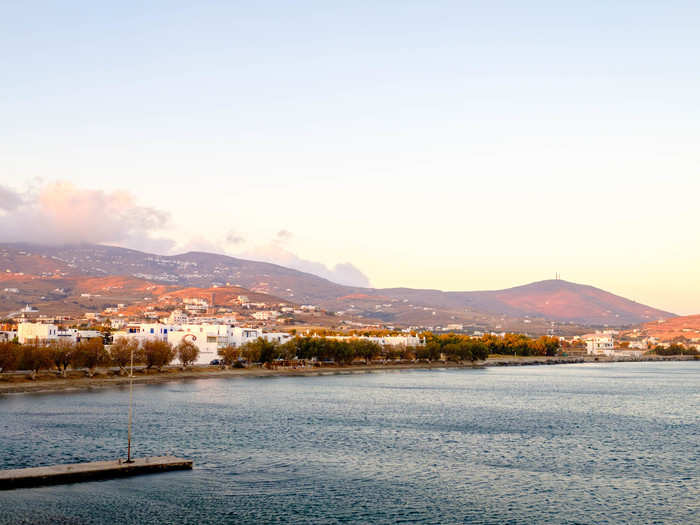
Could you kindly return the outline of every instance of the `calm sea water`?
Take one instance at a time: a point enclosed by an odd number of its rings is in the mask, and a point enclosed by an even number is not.
[[[700,362],[568,365],[476,370],[442,370],[284,378],[201,380],[135,387],[135,455],[175,454],[195,459],[195,470],[124,479],[0,492],[0,523],[494,523],[699,523]],[[115,458],[125,449],[128,390],[118,389],[73,393],[0,396],[0,469]]]

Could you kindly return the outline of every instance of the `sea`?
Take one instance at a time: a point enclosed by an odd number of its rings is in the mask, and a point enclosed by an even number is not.
[[[205,379],[134,386],[134,455],[140,456],[174,455],[194,460],[194,470],[0,492],[0,524],[192,524],[249,523],[594,524],[700,524],[700,362],[631,362],[465,369],[436,369],[293,377]],[[0,395],[0,468],[6,469],[109,459],[126,456],[128,405],[127,387],[54,393]]]

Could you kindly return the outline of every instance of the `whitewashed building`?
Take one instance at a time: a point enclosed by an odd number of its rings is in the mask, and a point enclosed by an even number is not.
[[[586,338],[587,355],[612,355],[614,351],[614,336],[611,334],[596,334]]]
[[[279,317],[279,312],[272,310],[265,310],[261,311],[253,312],[252,317],[257,320],[271,320],[275,319]]]
[[[67,340],[74,343],[91,339],[102,338],[103,334],[99,331],[95,330],[81,330],[73,328],[71,328],[64,330],[58,330],[57,335],[57,339],[62,340]]]
[[[283,343],[292,337],[286,333],[264,333],[261,329],[231,326],[226,324],[203,324],[188,324],[177,327],[168,332],[167,341],[175,346],[184,340],[194,343],[201,351],[195,364],[208,364],[215,359],[219,359],[218,349],[228,346],[239,347],[244,344],[262,338],[271,341]]]
[[[280,344],[284,344],[293,338],[293,336],[286,332],[266,332],[261,335],[264,339],[270,342],[275,342]]]
[[[170,315],[167,319],[167,323],[173,325],[179,325],[187,323],[189,320],[189,316],[180,309],[175,309]]]
[[[58,327],[53,324],[26,322],[21,322],[18,326],[17,335],[19,342],[23,344],[35,341],[44,342],[49,342],[58,338]]]
[[[168,341],[168,333],[173,330],[175,326],[158,323],[140,323],[138,324],[130,324],[126,326],[121,330],[113,333],[113,338],[116,339],[120,337],[124,337],[128,339],[136,339],[140,341],[149,340],[155,340]]]

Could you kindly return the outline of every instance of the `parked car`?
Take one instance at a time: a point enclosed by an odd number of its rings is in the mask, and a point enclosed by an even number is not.
[[[210,362],[210,365],[220,366],[222,363],[223,362],[219,359],[215,359]]]

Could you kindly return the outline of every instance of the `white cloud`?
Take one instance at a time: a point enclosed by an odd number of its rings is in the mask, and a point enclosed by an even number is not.
[[[24,242],[48,244],[109,243],[162,252],[173,247],[174,243],[167,239],[154,238],[153,233],[165,227],[170,219],[168,214],[155,208],[137,205],[131,194],[124,191],[106,192],[99,190],[83,189],[66,182],[53,182],[36,189],[19,192],[0,186],[0,207],[5,212],[0,217],[0,241],[11,242]]]
[[[21,242],[56,245],[88,243],[93,244],[111,244],[147,252],[162,254],[184,253],[190,251],[231,254],[231,250],[245,242],[245,238],[231,229],[223,238],[204,237],[200,233],[180,242],[156,234],[171,224],[169,214],[156,208],[138,205],[132,194],[126,191],[109,192],[80,188],[66,182],[54,182],[21,192],[0,185],[0,242]],[[353,286],[370,287],[370,282],[367,276],[349,262],[341,263],[329,268],[324,264],[300,258],[282,246],[294,237],[290,231],[283,229],[277,232],[273,241],[266,245],[253,248],[241,256],[277,264],[313,274],[337,283]]]
[[[371,287],[370,279],[361,271],[349,262],[336,264],[332,269],[321,263],[303,259],[283,247],[277,242],[272,242],[266,245],[256,247],[240,255],[242,257],[276,264],[316,275],[337,283],[350,286],[365,287]]]

